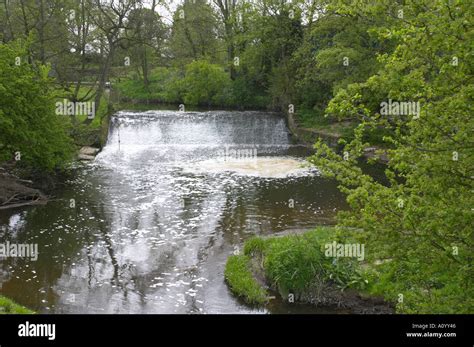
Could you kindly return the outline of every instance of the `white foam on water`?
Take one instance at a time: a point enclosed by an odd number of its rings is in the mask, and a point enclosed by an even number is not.
[[[303,160],[290,157],[279,156],[275,157],[262,157],[226,160],[223,158],[204,160],[184,167],[184,172],[198,174],[213,173],[211,174],[230,172],[238,175],[259,177],[266,178],[283,178],[291,176],[299,176],[297,177],[319,174],[316,169],[308,166],[308,163]]]

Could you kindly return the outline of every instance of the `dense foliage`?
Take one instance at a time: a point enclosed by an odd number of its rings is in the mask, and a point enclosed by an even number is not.
[[[27,54],[25,48],[17,43],[0,45],[0,161],[16,161],[19,165],[43,171],[50,171],[63,166],[71,156],[72,145],[67,132],[67,120],[64,116],[56,115],[54,103],[55,99],[50,86],[51,82],[48,78],[48,67],[39,65],[35,67],[26,61]]]
[[[310,160],[328,175],[338,179],[352,209],[339,215],[340,225],[353,227],[363,231],[356,233],[361,242],[366,243],[368,256],[373,260],[385,260],[378,270],[381,274],[376,290],[397,301],[399,310],[406,312],[448,312],[453,313],[474,312],[473,229],[473,178],[474,154],[472,105],[474,100],[472,45],[474,37],[471,3],[459,1],[452,5],[438,0],[424,3],[414,2],[403,6],[404,19],[372,28],[380,37],[392,37],[397,43],[393,53],[379,56],[380,69],[363,82],[351,84],[337,93],[330,103],[327,112],[340,117],[352,117],[360,119],[360,124],[355,133],[355,139],[345,145],[346,156],[339,155],[320,142],[316,144],[317,153]],[[387,133],[383,140],[387,143],[390,161],[385,175],[390,181],[388,187],[377,182],[357,168],[357,159],[371,143],[364,141],[364,134],[372,129],[384,129]],[[398,114],[384,115],[379,105],[387,99],[420,103],[419,113],[410,115]],[[358,8],[354,6],[342,6],[339,11],[348,15],[362,17],[379,17],[385,14],[387,8],[381,5]]]

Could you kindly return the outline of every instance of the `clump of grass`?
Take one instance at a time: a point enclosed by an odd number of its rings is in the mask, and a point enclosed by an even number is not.
[[[243,251],[245,255],[249,256],[258,255],[263,255],[267,244],[264,239],[257,237],[253,237],[251,238],[245,242]]]
[[[243,255],[229,257],[226,266],[225,277],[233,293],[243,298],[247,303],[264,303],[267,299],[266,292],[255,279],[253,274],[258,273],[262,275],[271,287],[276,289],[284,299],[291,293],[298,297],[308,294],[312,291],[323,292],[327,288],[341,290],[351,287],[355,288],[364,283],[358,263],[353,259],[335,259],[331,257],[326,257],[324,253],[324,245],[338,237],[335,229],[328,227],[320,227],[312,231],[299,235],[289,235],[281,237],[274,237],[266,238],[254,237],[246,241],[243,248]]]
[[[323,288],[328,285],[341,289],[349,287],[357,287],[363,280],[356,261],[348,258],[336,259],[324,256],[324,244],[337,236],[335,230],[330,228],[319,228],[301,235],[292,235],[268,239],[264,257],[264,268],[266,277],[282,296],[286,297],[289,293],[302,294],[312,287],[318,287]]]
[[[225,269],[224,276],[232,292],[236,295],[242,298],[249,304],[264,304],[268,301],[266,290],[257,282],[252,273],[250,259],[245,255],[233,255],[228,258]]]
[[[321,251],[320,245],[315,239],[309,235],[293,235],[272,239],[269,243],[264,262],[265,273],[274,286],[278,288],[284,298],[289,293],[302,293],[315,279],[325,275],[325,266],[328,260]]]
[[[0,296],[0,314],[34,314],[34,311],[32,311],[22,306],[3,296]]]

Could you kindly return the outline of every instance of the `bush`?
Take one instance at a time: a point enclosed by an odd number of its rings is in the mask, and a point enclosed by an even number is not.
[[[0,107],[0,163],[3,161],[12,160],[18,151],[21,155],[19,163],[24,167],[33,168],[39,171],[49,172],[62,167],[72,158],[73,146],[67,132],[69,121],[65,116],[55,115],[55,99],[53,95],[48,77],[48,68],[44,66],[34,67],[26,62],[26,48],[17,42],[0,45]],[[22,58],[20,65],[15,64],[17,56]]]
[[[231,80],[227,73],[220,67],[218,65],[212,64],[204,60],[199,60],[191,63],[186,66],[186,72],[184,81],[185,87],[184,102],[193,105],[214,105],[227,106],[232,104]]]
[[[229,106],[233,105],[232,83],[227,73],[220,67],[203,60],[199,60],[186,65],[184,72],[174,68],[159,67],[154,69],[150,75],[149,81],[149,85],[145,86],[142,80],[136,76],[124,80],[118,83],[117,88],[124,98],[142,101],[150,100],[167,103],[185,103],[191,105],[222,106]]]
[[[138,76],[134,75],[127,79],[125,79],[116,84],[116,87],[123,97],[130,99],[141,101],[146,101],[150,100],[168,103],[174,103],[183,102],[183,96],[185,91],[184,84],[184,73],[182,73],[177,69],[162,67],[158,67],[153,69],[149,77],[149,85],[145,86],[144,82]]]
[[[267,109],[270,102],[267,93],[261,87],[257,87],[252,80],[244,76],[238,76],[233,82],[225,70],[218,65],[212,64],[205,60],[198,60],[186,65],[184,71],[176,68],[158,67],[153,69],[149,77],[149,85],[145,86],[143,80],[134,75],[117,83],[116,88],[124,98],[142,101],[150,100],[167,103],[185,103],[191,105],[231,107],[236,107],[248,109]]]

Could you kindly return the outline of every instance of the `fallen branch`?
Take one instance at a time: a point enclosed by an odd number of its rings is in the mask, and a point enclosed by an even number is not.
[[[41,199],[40,198],[36,200],[27,201],[20,203],[12,204],[4,206],[6,205],[4,205],[0,206],[0,210],[2,210],[12,208],[25,206],[40,205],[45,205],[47,202],[47,200]]]

